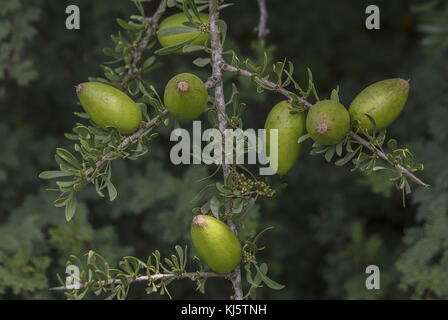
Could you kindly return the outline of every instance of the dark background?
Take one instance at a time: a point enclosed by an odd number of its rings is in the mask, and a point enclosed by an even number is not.
[[[403,209],[400,193],[380,174],[367,177],[351,172],[349,166],[337,167],[318,156],[304,155],[293,171],[278,181],[289,183],[277,198],[259,201],[252,211],[244,232],[251,234],[268,226],[275,226],[260,240],[268,247],[258,255],[259,261],[268,263],[270,277],[287,286],[282,291],[260,288],[259,297],[266,299],[411,299],[448,299],[448,207],[447,198],[448,162],[447,133],[448,71],[446,47],[428,48],[434,36],[448,38],[448,13],[441,4],[435,10],[424,13],[411,13],[411,5],[426,1],[323,1],[268,1],[270,35],[267,41],[268,50],[276,61],[286,58],[294,63],[298,77],[306,81],[306,67],[311,69],[321,98],[328,98],[332,89],[339,85],[341,101],[347,106],[358,92],[372,82],[395,77],[410,79],[411,91],[406,109],[388,132],[425,164],[425,171],[420,175],[433,186],[428,190],[416,187]],[[202,186],[195,181],[214,171],[204,166],[173,166],[169,161],[169,131],[165,129],[160,137],[153,142],[150,153],[137,161],[114,161],[113,180],[120,194],[114,202],[99,198],[91,187],[81,193],[79,210],[71,223],[66,223],[63,210],[51,206],[56,194],[45,190],[50,184],[37,178],[40,171],[56,168],[53,157],[55,147],[71,147],[62,133],[69,132],[78,119],[73,113],[79,110],[73,86],[92,76],[102,76],[100,65],[106,60],[101,48],[111,46],[110,34],[118,32],[117,17],[125,19],[136,11],[132,2],[115,0],[75,1],[3,0],[0,12],[0,299],[64,299],[63,293],[47,291],[49,287],[59,285],[56,275],[64,273],[65,262],[70,254],[81,255],[92,249],[114,262],[129,254],[144,259],[156,248],[166,255],[173,253],[175,244],[190,245],[188,230],[195,204],[190,201]],[[229,24],[226,47],[255,60],[260,57],[259,43],[253,29],[258,23],[258,8],[255,0],[247,0],[225,9],[221,16]],[[248,104],[245,127],[262,127],[269,108],[283,98],[272,93],[257,94],[248,80],[230,78],[227,83],[234,82],[240,87],[243,101]],[[191,56],[170,56],[159,59],[166,64],[149,78],[161,93],[168,78],[180,72],[195,72],[205,81],[211,70],[194,67]],[[194,283],[178,280],[171,288],[174,299],[201,298],[224,299],[232,293],[229,283],[220,279],[209,279],[204,296],[194,290]],[[65,30],[65,6],[76,3],[81,9],[81,30]],[[369,31],[364,27],[367,4],[378,4],[381,10],[381,30]],[[365,290],[365,267],[370,264],[379,265],[381,272],[381,290]],[[145,295],[143,284],[133,286],[129,299],[159,298]],[[436,23],[428,35],[422,27],[428,21]],[[144,5],[151,13],[156,3],[149,3]]]

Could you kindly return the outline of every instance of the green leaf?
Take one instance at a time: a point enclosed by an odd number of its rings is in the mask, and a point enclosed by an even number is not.
[[[168,36],[182,34],[186,33],[190,33],[199,32],[199,31],[200,30],[189,27],[168,27],[170,28],[165,28],[158,31],[157,34],[159,36]]]
[[[387,131],[388,130],[385,129],[381,130],[378,134],[377,138],[378,144],[380,146],[382,146],[385,140]]]
[[[197,38],[201,35],[199,33],[197,36],[193,38],[180,43],[179,44],[168,47],[166,47],[159,49],[157,51],[153,52],[158,55],[166,55],[171,54],[176,52],[183,47],[191,43]]]
[[[220,194],[224,195],[228,195],[232,193],[229,187],[223,184],[224,183],[217,182],[216,185],[215,184],[217,190],[218,190]]]
[[[185,14],[188,16],[190,16],[189,10],[186,8],[191,9],[191,10],[197,19],[200,20],[199,12],[194,0],[183,0],[184,10]]]
[[[216,24],[218,27],[221,34],[222,40],[221,39],[223,45],[225,42],[227,31],[227,25],[225,21],[223,20],[218,20],[217,19]]]
[[[299,143],[299,144],[305,141],[310,138],[310,135],[308,134],[306,134],[302,136],[298,139],[297,143]]]
[[[187,45],[183,47],[183,52],[185,53],[189,53],[199,51],[205,50],[206,48],[205,46],[199,45]]]
[[[210,201],[208,201],[200,208],[200,212],[203,214],[208,214],[210,211]]]
[[[53,200],[53,205],[56,207],[64,207],[66,204],[68,200],[68,198],[66,197],[61,197],[59,198],[54,201]]]
[[[171,8],[172,6],[173,8],[176,4],[177,0],[168,0],[167,2],[167,6]]]
[[[260,265],[260,267],[255,263],[253,263],[256,269],[258,274],[261,278],[264,283],[270,288],[274,290],[280,290],[284,288],[285,286],[278,283],[274,281],[266,276],[268,269],[267,265],[264,263]]]
[[[38,177],[41,179],[52,179],[60,177],[72,176],[72,174],[61,171],[44,171],[40,173]]]
[[[71,188],[75,183],[77,181],[73,180],[75,181],[56,181],[56,183],[61,189],[61,190],[65,191],[67,190],[71,190]]]
[[[244,267],[246,271],[246,278],[249,284],[253,287],[259,288],[261,283],[261,279],[259,276],[259,281],[254,281],[253,276],[252,278],[251,263],[246,263]]]
[[[359,147],[353,152],[349,153],[342,158],[336,161],[335,164],[337,166],[342,166],[349,162],[357,153],[360,149],[360,147]]]
[[[113,201],[116,197],[118,193],[112,182],[109,180],[108,179],[106,183],[107,187],[108,193],[110,201]]]
[[[65,216],[67,221],[70,221],[76,212],[77,202],[76,196],[74,192],[72,192],[68,197],[65,209]]]
[[[213,15],[216,11],[218,7],[219,3],[219,1],[217,0],[212,0],[211,8],[210,13],[210,15]]]
[[[218,219],[219,219],[219,211],[221,204],[218,198],[214,196],[211,199],[210,204],[210,208],[212,212],[213,215]]]
[[[194,28],[196,30],[200,30],[197,28],[201,25],[199,23],[192,21],[185,21],[187,22],[183,22],[182,25],[187,27]]]
[[[233,200],[232,211],[233,213],[238,214],[242,212],[244,205],[243,199],[239,198]]]
[[[324,159],[325,158],[327,162],[331,162],[332,159],[335,153],[335,146],[332,146],[328,148],[324,155]]]
[[[336,153],[338,156],[342,156],[343,148],[344,141],[341,142],[336,145]]]
[[[117,22],[123,29],[131,31],[137,31],[142,29],[143,27],[143,25],[138,25],[134,23],[129,23],[122,19],[118,18],[116,20]]]
[[[198,58],[194,60],[193,63],[194,64],[199,67],[203,67],[211,63],[211,59],[209,58]]]
[[[146,69],[153,65],[156,59],[156,57],[155,56],[151,56],[145,60],[142,66],[142,69]],[[140,82],[139,83],[140,85]]]
[[[338,92],[339,94],[339,86],[337,86],[337,88],[332,90],[331,95],[331,100],[333,100],[339,103],[340,101],[339,96]]]
[[[62,148],[57,148],[56,151],[56,155],[58,156],[63,160],[70,164],[74,167],[78,169],[81,169],[81,166],[79,162],[73,154],[72,154],[68,151]]]
[[[410,185],[407,179],[403,179],[405,180],[405,193],[407,194],[411,194],[412,192],[411,186]]]
[[[397,140],[393,139],[390,139],[387,144],[389,149],[391,150],[395,150],[397,148],[398,144]]]
[[[120,59],[122,57],[121,54],[120,54],[114,50],[110,48],[103,48],[103,50],[102,50],[105,55],[118,59]]]
[[[83,119],[90,119],[90,117],[87,113],[83,112],[74,112],[75,115]]]

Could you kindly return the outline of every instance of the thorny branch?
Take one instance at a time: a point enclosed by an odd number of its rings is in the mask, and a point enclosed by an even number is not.
[[[367,141],[352,131],[350,134],[357,142],[370,150],[376,154],[381,158],[386,161],[391,165],[398,169],[406,176],[416,183],[420,185],[425,187],[429,187],[429,184],[427,184],[417,177],[411,172],[406,168],[400,165],[401,164],[396,164],[385,154],[381,151],[376,148],[372,147],[372,145]]]
[[[266,0],[257,0],[258,2],[259,9],[260,13],[259,22],[258,26],[254,30],[257,31],[259,39],[264,42],[266,38],[269,34],[270,32],[268,28],[267,29],[268,12],[266,6]]]
[[[247,70],[237,68],[225,62],[222,56],[222,45],[219,31],[216,21],[219,17],[219,10],[226,6],[220,6],[214,15],[210,17],[211,48],[212,50],[212,75],[205,84],[207,88],[214,88],[215,94],[215,106],[218,110],[219,129],[223,133],[228,125],[225,115],[225,103],[222,78],[223,72],[231,72],[238,76],[253,77],[257,75]],[[224,275],[211,272],[201,272],[177,274],[159,274],[128,279],[133,282],[142,281],[152,281],[175,278],[177,279],[199,277],[207,278],[212,277],[223,277],[228,279],[232,282],[234,290],[234,300],[241,300],[243,297],[240,266],[239,266],[230,274]],[[132,64],[134,70],[151,38],[155,34],[158,22],[165,10],[166,4],[166,0],[162,0],[155,14],[151,17],[144,20],[151,25],[146,35],[136,47],[132,54]],[[398,169],[407,177],[419,185],[426,187],[429,186],[406,168],[393,162],[386,154],[375,148],[366,140],[355,133],[351,131],[350,135],[360,144],[373,152],[393,166]],[[148,133],[159,124],[168,111],[164,110],[161,114],[157,116],[150,121],[143,124],[135,133],[128,137],[124,138],[118,148],[121,149],[126,147],[142,136]],[[260,11],[260,21],[257,29],[259,38],[263,41],[270,31],[266,28],[268,14],[266,8],[265,0],[258,0]],[[292,98],[288,90],[264,78],[256,78],[259,82],[291,100]],[[88,168],[85,173],[87,177],[97,168],[113,157],[112,153],[108,153],[96,162],[96,168]],[[299,101],[307,108],[310,108],[313,104],[298,96]],[[224,181],[228,177],[230,170],[227,165],[223,165],[223,169]],[[235,223],[231,220],[227,220],[229,227],[237,234],[237,229]],[[50,290],[63,290],[72,288],[62,286],[53,288]],[[226,204],[226,211],[231,211],[231,201]],[[121,280],[115,280],[114,283],[119,284]],[[214,0],[210,0],[210,7],[212,2]]]
[[[151,38],[156,34],[158,23],[165,11],[166,7],[166,0],[161,0],[156,12],[150,17],[145,18],[144,21],[149,25],[145,36],[135,45],[135,49],[130,53],[132,57],[131,66],[129,69],[128,75],[135,78],[135,71],[137,68],[137,64],[140,60]],[[162,119],[168,112],[164,110],[161,115],[157,116],[150,121],[145,123],[133,134],[122,141],[118,148],[123,149],[140,137],[145,135],[158,125]],[[96,168],[88,168],[85,172],[86,177],[88,177],[98,168],[113,157],[113,153],[107,153],[100,158],[96,163]]]
[[[167,110],[163,110],[161,114],[155,117],[150,121],[145,123],[133,134],[123,139],[123,140],[118,147],[119,151],[127,147],[127,146],[148,133],[155,127],[160,123],[163,118],[168,112]],[[89,168],[84,172],[87,177],[92,174],[94,170],[102,166],[106,161],[111,160],[113,157],[112,151],[102,156],[96,163],[96,168]]]
[[[166,0],[162,0],[153,16],[143,19],[149,25],[146,34],[135,47],[135,48],[131,53],[132,58],[131,65],[132,66],[129,70],[129,75],[132,75],[137,68],[137,64],[141,58],[143,53],[145,49],[148,45],[151,38],[156,34],[158,23],[160,19],[165,11],[166,7]]]
[[[173,279],[190,279],[201,278],[224,277],[224,278],[230,276],[226,274],[220,274],[212,272],[188,272],[190,273],[174,274],[156,274],[149,276],[131,277],[127,278],[128,283],[134,282],[153,281]],[[85,287],[85,284],[82,283],[77,286],[73,285],[65,286],[61,286],[48,289],[54,291],[63,290],[77,290]],[[108,285],[115,284],[117,285],[122,284],[122,281],[119,279],[112,280],[112,279],[106,282],[102,281],[98,282],[98,285]]]
[[[210,18],[211,51],[212,51],[212,78],[214,81],[215,106],[218,112],[219,129],[223,135],[228,126],[228,122],[225,116],[226,107],[223,88],[222,71],[221,65],[224,61],[222,55],[222,50],[221,35],[218,26],[216,22],[219,18],[219,10],[217,10]],[[239,264],[233,272],[230,277],[234,290],[234,294],[233,298],[236,300],[242,300],[243,296],[241,278],[241,272]],[[228,164],[223,163],[223,173],[224,181],[226,182],[230,173],[230,169]],[[237,234],[237,227],[232,219],[228,219],[227,223],[234,233]],[[226,203],[226,213],[232,212],[232,202],[230,198]],[[214,1],[210,0],[209,5],[210,11],[212,11]]]
[[[424,182],[416,176],[410,171],[406,168],[400,165],[393,162],[386,154],[375,148],[366,140],[354,132],[349,133],[356,141],[376,154],[377,156],[386,161],[391,165],[403,172],[401,173],[419,185],[426,187],[430,186]],[[259,81],[264,85],[280,93],[286,97],[291,100],[291,96],[287,90],[268,80],[263,78],[258,78]],[[249,71],[237,68],[228,64],[224,63],[220,66],[223,70],[231,72],[237,75],[242,76],[252,77],[255,75]],[[309,108],[313,105],[304,99],[299,97],[299,101],[307,108]]]

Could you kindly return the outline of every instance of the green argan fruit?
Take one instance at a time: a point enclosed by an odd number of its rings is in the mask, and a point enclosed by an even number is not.
[[[202,260],[215,272],[224,274],[233,271],[237,265],[241,262],[242,256],[242,251],[240,243],[237,237],[227,225],[221,221],[213,217],[205,215],[198,215],[193,218],[191,226],[191,236],[193,244]]]
[[[202,45],[206,42],[210,42],[210,35],[207,29],[206,24],[209,18],[207,14],[201,13],[200,14],[201,21],[198,20],[197,17],[193,16],[193,21],[203,25],[204,30],[199,30],[190,26],[183,25],[189,21],[184,13],[179,13],[170,16],[165,19],[160,23],[159,27],[159,31],[157,33],[158,40],[162,47],[169,47],[180,44],[193,38],[198,37],[189,44],[192,45]],[[163,35],[163,34],[167,28],[182,28],[182,32],[175,34],[169,34]],[[182,47],[176,52],[178,53],[182,53]],[[199,28],[201,29],[201,25]]]
[[[287,101],[281,101],[273,107],[269,113],[265,123],[267,154],[269,157],[271,151],[270,138],[270,129],[278,129],[278,163],[277,174],[285,174],[290,170],[291,170],[299,158],[301,154],[303,147],[302,143],[297,143],[298,139],[306,133],[305,114],[304,112],[291,114],[289,108],[291,104]]]
[[[138,128],[142,118],[141,111],[137,104],[131,98],[121,91],[109,85],[96,82],[85,82],[76,86],[76,92],[83,108],[94,122],[103,129],[110,126],[115,127],[123,134],[129,134],[133,132]]]
[[[374,127],[372,121],[365,115],[367,114],[374,119],[376,126],[376,131],[382,130],[391,124],[399,115],[403,109],[408,97],[409,91],[409,84],[406,80],[395,78],[397,79],[389,79],[377,82],[369,86],[360,92],[355,98],[349,107],[349,111],[352,121],[357,120],[361,129],[372,133]]]
[[[325,145],[331,145],[336,144],[343,140],[347,135],[350,129],[350,117],[349,113],[345,107],[339,103],[333,100],[322,100],[313,105],[307,115],[306,124],[307,131],[313,140]]]
[[[177,118],[183,120],[192,120],[200,116],[203,112],[207,105],[208,97],[207,89],[201,79],[193,74],[187,73],[183,73],[177,75],[170,79],[165,88],[164,97],[164,103],[169,112]]]

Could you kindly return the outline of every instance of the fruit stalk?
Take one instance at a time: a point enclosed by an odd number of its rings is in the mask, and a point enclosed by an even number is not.
[[[405,176],[419,185],[425,187],[429,187],[429,185],[413,174],[411,171],[404,167],[391,161],[387,155],[373,147],[369,142],[351,130],[350,134],[356,141],[376,154],[381,158],[396,168],[400,170],[403,174]],[[240,69],[228,64],[223,61],[220,66],[223,71],[227,71],[235,74],[241,76],[253,77],[255,75],[251,72],[243,69]],[[289,91],[266,79],[262,78],[257,78],[262,84],[283,95],[291,101],[291,97]],[[299,96],[299,100],[306,108],[310,108],[312,104]]]
[[[226,108],[224,96],[222,74],[222,70],[221,66],[224,62],[222,55],[223,48],[222,50],[221,36],[216,22],[219,18],[219,8],[210,18],[210,25],[212,65],[212,78],[214,82],[214,90],[215,106],[218,114],[219,129],[223,135],[228,125],[227,120],[225,116],[226,112]],[[243,296],[240,265],[238,265],[229,277],[232,283],[234,292],[233,298],[236,300],[242,300]],[[223,174],[224,182],[226,182],[230,172],[229,166],[223,162]],[[227,223],[231,230],[236,234],[238,233],[237,227],[232,219],[228,219]],[[225,204],[226,212],[232,212],[232,200],[228,199]],[[209,5],[210,13],[212,10],[214,1],[210,0]]]

